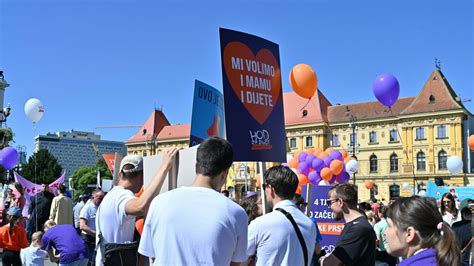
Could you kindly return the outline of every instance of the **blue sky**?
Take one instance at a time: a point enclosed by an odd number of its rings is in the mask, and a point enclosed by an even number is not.
[[[310,64],[318,75],[320,89],[333,104],[374,101],[371,85],[378,73],[390,72],[398,78],[401,88],[400,97],[414,96],[419,92],[433,70],[435,57],[440,58],[442,71],[457,93],[464,99],[474,99],[473,36],[474,8],[471,0],[442,0],[354,1],[322,0],[313,1],[175,1],[44,1],[0,0],[0,67],[11,85],[5,92],[5,104],[10,103],[13,111],[6,124],[15,131],[15,145],[26,145],[30,156],[33,149],[35,135],[70,129],[97,132],[103,139],[125,141],[135,133],[137,129],[94,129],[100,125],[134,125],[143,123],[155,107],[162,107],[171,124],[191,122],[194,79],[198,79],[222,90],[222,78],[218,29],[222,27],[254,34],[280,44],[283,91],[290,91],[288,76],[291,67],[299,63]],[[25,101],[33,97],[41,99],[45,107],[45,114],[34,130],[23,110]],[[474,113],[474,102],[466,102],[465,106]]]

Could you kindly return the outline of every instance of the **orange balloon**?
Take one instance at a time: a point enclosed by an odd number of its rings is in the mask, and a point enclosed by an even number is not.
[[[304,98],[310,99],[314,95],[316,91],[318,82],[317,75],[309,65],[305,64],[299,64],[294,66],[290,72],[289,77],[290,84],[293,89],[295,93]]]
[[[365,183],[365,187],[368,189],[371,189],[373,187],[374,183],[370,180],[365,180],[364,183]]]
[[[309,183],[309,181],[308,177],[302,174],[298,174],[299,186],[303,186]]]
[[[468,140],[468,144],[471,150],[474,151],[474,135],[470,135],[472,136],[469,136]]]
[[[328,147],[325,151],[326,153],[331,154],[332,151],[334,151],[334,149],[329,147],[329,149]]]
[[[321,152],[319,155],[319,159],[320,157],[321,159],[326,157],[330,155],[328,153],[324,151],[325,152]]]
[[[321,170],[320,175],[323,180],[327,181],[331,180],[331,179],[333,175],[333,171],[329,168],[326,167]]]
[[[344,159],[347,158],[348,155],[346,151],[344,150],[340,150],[340,152],[342,156]]]
[[[296,158],[297,161],[299,156],[302,152],[300,151],[298,151],[294,153],[293,158]]]
[[[350,156],[346,157],[344,160],[344,163],[350,162],[348,161],[355,159],[352,157],[348,157]]]
[[[296,168],[296,170],[299,164],[299,162],[297,158],[295,158],[291,159],[288,163],[288,166],[291,168]]]
[[[305,150],[307,151],[306,152],[309,154],[313,154],[314,150],[313,148],[309,148]]]
[[[297,194],[301,194],[302,192],[302,187],[300,186],[298,186],[295,193]]]
[[[343,163],[341,161],[337,160],[333,160],[330,164],[330,168],[333,172],[336,175],[340,174],[342,172],[343,168]]]

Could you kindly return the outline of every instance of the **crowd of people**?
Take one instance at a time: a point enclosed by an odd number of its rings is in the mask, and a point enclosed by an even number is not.
[[[462,205],[458,211],[452,197],[447,194],[443,195],[440,209],[433,198],[415,196],[397,199],[386,206],[375,201],[371,205],[358,202],[357,187],[350,184],[337,184],[329,190],[327,202],[336,220],[343,219],[345,224],[333,251],[327,254],[321,247],[322,238],[315,220],[304,214],[307,204],[301,195],[295,194],[299,179],[289,167],[275,166],[265,171],[262,191],[248,193],[239,201],[230,198],[228,192],[220,193],[233,161],[233,147],[224,139],[212,137],[200,144],[196,157],[196,175],[192,184],[159,194],[178,151],[174,147],[164,153],[161,166],[147,187],[143,190],[143,159],[136,155],[128,155],[121,161],[118,185],[106,193],[97,188],[90,199],[82,194],[75,206],[70,198],[66,196],[65,186],[60,186],[56,196],[49,192],[48,185],[43,185],[42,191],[33,197],[24,218],[25,199],[19,183],[10,184],[3,203],[0,247],[2,251],[2,265],[44,265],[45,256],[61,265],[237,265],[376,265],[460,265],[466,262],[472,244],[471,209]]]

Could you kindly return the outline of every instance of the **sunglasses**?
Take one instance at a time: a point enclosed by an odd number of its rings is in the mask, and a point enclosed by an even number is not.
[[[335,198],[337,199],[327,199],[326,203],[328,205],[326,206],[330,206],[335,202],[337,201],[341,198]]]

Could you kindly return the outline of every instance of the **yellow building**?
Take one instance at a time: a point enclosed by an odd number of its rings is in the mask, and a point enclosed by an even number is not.
[[[387,200],[399,196],[409,196],[414,186],[423,186],[437,178],[442,178],[451,185],[466,185],[473,176],[462,173],[453,177],[447,170],[446,161],[449,156],[456,155],[462,158],[466,169],[472,169],[473,164],[467,160],[468,154],[466,147],[467,131],[470,126],[473,131],[472,114],[464,108],[460,99],[455,93],[440,70],[436,69],[430,76],[416,97],[402,98],[390,109],[385,107],[376,101],[341,105],[333,105],[319,90],[309,102],[293,93],[284,93],[285,126],[287,135],[287,145],[289,154],[309,148],[323,148],[345,149],[351,156],[354,152],[360,166],[355,178],[359,189],[359,198],[365,200],[374,197]],[[146,121],[144,125],[127,143],[128,153],[140,154],[144,156],[157,153],[168,146],[189,147],[190,124],[171,125],[161,111],[155,110]],[[235,185],[237,194],[244,189],[246,182],[251,191],[255,189],[256,177],[260,174],[255,163],[236,162],[233,167]],[[364,180],[372,180],[375,184],[375,188],[371,190],[365,189]],[[410,186],[409,190],[402,189],[404,182]]]

